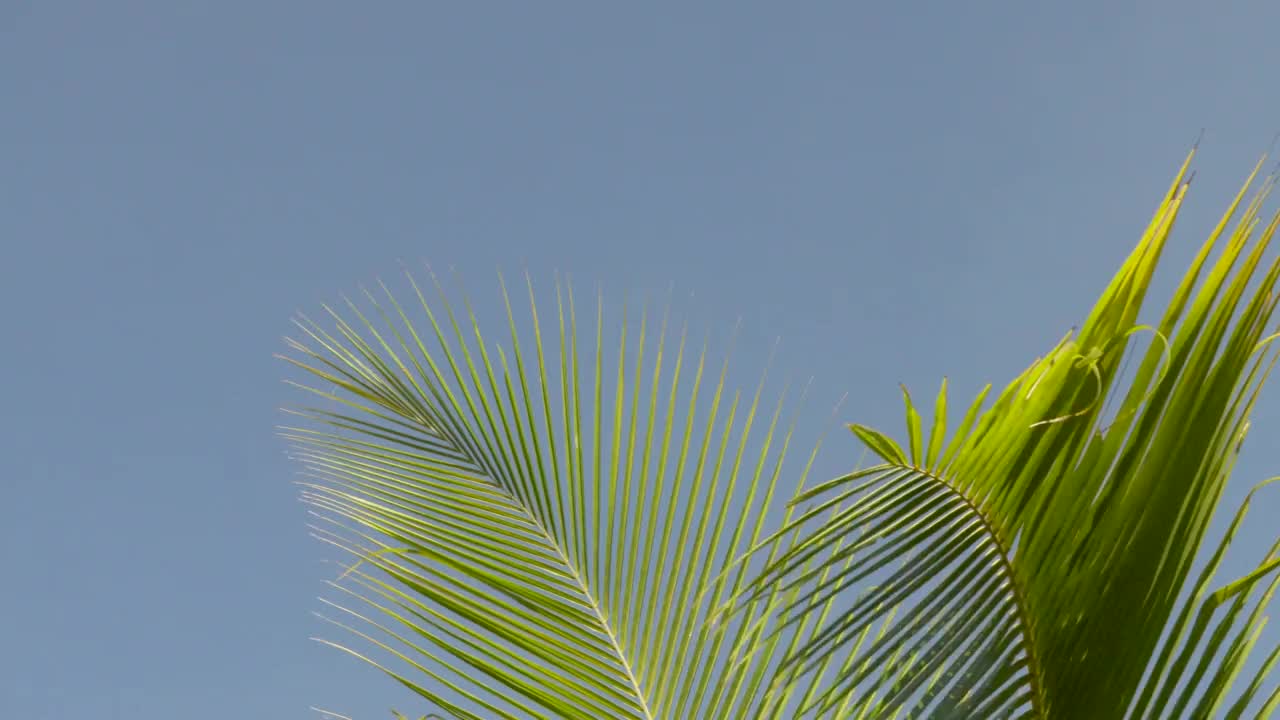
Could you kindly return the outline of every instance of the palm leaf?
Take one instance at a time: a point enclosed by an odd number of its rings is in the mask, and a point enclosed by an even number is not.
[[[845,669],[821,692],[807,698],[801,713],[823,716],[852,699],[878,698],[866,717],[1008,718],[1236,718],[1258,705],[1264,717],[1280,702],[1280,691],[1262,697],[1280,649],[1271,653],[1241,691],[1233,689],[1265,621],[1262,614],[1280,580],[1280,544],[1264,554],[1253,572],[1213,589],[1218,567],[1245,509],[1194,578],[1195,562],[1246,432],[1250,412],[1278,356],[1266,331],[1276,308],[1280,261],[1262,261],[1280,217],[1263,218],[1260,210],[1276,179],[1267,177],[1250,197],[1254,172],[1183,278],[1155,328],[1137,325],[1139,311],[1186,193],[1188,157],[1142,239],[1077,333],[1070,334],[1028,368],[984,412],[980,395],[949,442],[945,439],[946,385],[939,394],[927,445],[919,413],[906,392],[907,449],[870,427],[851,427],[883,463],[798,493],[792,504],[806,508],[758,547],[799,532],[801,539],[775,558],[728,606],[738,609],[780,589],[810,600],[856,597],[822,613],[821,630],[784,657],[782,671],[809,672],[839,660]],[[816,612],[800,604],[784,609],[772,632],[783,632]],[[886,623],[894,607],[903,608],[874,641],[863,640],[874,623]],[[1129,347],[1138,332],[1155,338],[1144,352]],[[1119,382],[1128,359],[1139,360],[1131,381]],[[857,596],[849,592],[870,582],[876,589]]]
[[[302,317],[288,359],[308,378],[296,384],[321,402],[292,412],[305,422],[284,430],[305,470],[304,495],[315,516],[315,535],[350,554],[353,561],[334,586],[333,620],[378,652],[369,655],[337,642],[329,643],[374,664],[427,701],[437,715],[459,718],[780,718],[808,677],[775,683],[773,668],[807,626],[765,637],[759,623],[769,606],[796,598],[767,593],[734,623],[709,623],[710,611],[744,588],[750,567],[730,563],[790,514],[776,498],[780,481],[804,477],[809,465],[792,468],[788,461],[792,427],[783,418],[784,401],[766,406],[763,379],[751,396],[727,388],[727,359],[716,370],[706,349],[691,353],[664,313],[658,327],[646,313],[635,326],[624,309],[616,342],[607,335],[603,298],[595,299],[594,332],[579,333],[579,309],[570,286],[557,282],[549,316],[529,283],[529,317],[518,318],[504,288],[506,345],[487,340],[469,303],[457,311],[433,277],[437,298],[430,301],[410,274],[414,304],[403,306],[385,286],[338,312],[326,307],[329,327]],[[790,543],[779,537],[766,546],[781,554]]]

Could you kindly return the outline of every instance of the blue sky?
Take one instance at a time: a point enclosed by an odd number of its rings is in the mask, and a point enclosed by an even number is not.
[[[1274,92],[1280,6],[1273,2],[938,3],[688,4],[623,8],[594,3],[531,3],[29,2],[0,3],[0,238],[0,299],[7,310],[0,471],[7,520],[0,527],[0,718],[305,718],[312,703],[371,720],[407,698],[376,673],[311,642],[328,551],[310,538],[275,425],[290,398],[276,353],[292,316],[417,260],[460,269],[477,299],[493,305],[496,267],[548,280],[556,269],[617,294],[675,292],[703,324],[725,328],[744,317],[737,365],[761,368],[776,337],[779,375],[814,380],[810,395],[821,411],[848,391],[841,418],[900,428],[899,381],[928,394],[944,373],[966,398],[987,380],[1001,383],[1078,321],[1134,242],[1185,150],[1205,127],[1197,182],[1167,265],[1183,264],[1280,125],[1280,96]],[[1280,453],[1265,441],[1280,429],[1280,403],[1272,392],[1259,410],[1235,489],[1280,470]],[[852,438],[831,452],[828,471],[857,459]],[[1271,530],[1253,522],[1240,545],[1269,542]],[[1274,495],[1255,514],[1280,511]]]

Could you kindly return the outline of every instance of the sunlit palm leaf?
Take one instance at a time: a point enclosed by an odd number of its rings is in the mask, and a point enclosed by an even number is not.
[[[577,308],[572,291],[557,283],[552,323],[545,322],[530,284],[532,340],[517,331],[520,322],[507,300],[508,344],[504,347],[483,338],[471,307],[457,314],[442,294],[431,301],[413,284],[418,320],[387,291],[329,315],[331,329],[303,318],[289,359],[311,378],[299,385],[325,401],[325,406],[295,411],[310,422],[285,431],[308,471],[303,493],[317,515],[316,534],[357,559],[335,586],[337,618],[383,656],[376,664],[425,699],[438,714],[460,718],[783,718],[807,677],[774,682],[774,662],[813,627],[801,622],[788,634],[761,634],[759,621],[768,606],[797,598],[768,592],[734,624],[707,623],[708,611],[743,589],[749,568],[728,564],[785,516],[774,495],[782,477],[788,493],[809,468],[783,466],[792,430],[782,425],[783,404],[762,408],[763,383],[748,399],[726,390],[726,366],[709,370],[707,352],[689,356],[683,332],[674,346],[665,316],[656,334],[649,319],[628,326],[625,311],[616,345],[606,335],[603,301],[596,301],[593,340],[580,346]],[[745,650],[750,662],[732,663],[729,655]],[[781,553],[791,541],[780,539],[767,545]]]
[[[1263,220],[1260,207],[1275,183],[1269,177],[1251,199],[1246,185],[1191,267],[1155,327],[1137,326],[1139,309],[1188,187],[1185,164],[1139,245],[1082,326],[1016,379],[985,412],[980,396],[948,443],[945,439],[946,387],[940,392],[926,446],[920,415],[907,395],[907,449],[880,433],[857,425],[852,430],[885,464],[820,485],[798,496],[793,504],[816,503],[773,537],[800,531],[803,539],[776,558],[734,601],[738,606],[782,587],[821,602],[875,581],[876,589],[825,613],[821,631],[788,655],[781,668],[812,669],[843,656],[846,668],[824,692],[807,699],[806,712],[821,714],[852,698],[879,698],[867,717],[992,718],[1112,718],[1241,717],[1252,704],[1269,714],[1280,695],[1261,696],[1275,652],[1229,705],[1233,683],[1258,636],[1276,581],[1280,555],[1273,547],[1249,575],[1212,592],[1211,583],[1234,528],[1194,583],[1192,568],[1248,426],[1248,415],[1277,358],[1266,330],[1275,310],[1280,263],[1262,261],[1280,219]],[[1154,337],[1127,386],[1118,382],[1131,337],[1140,332]],[[862,642],[866,630],[896,606],[905,608],[874,642]],[[799,607],[775,626],[776,632],[808,615]],[[1114,416],[1105,414],[1111,398],[1120,401]],[[845,509],[823,520],[836,504]]]

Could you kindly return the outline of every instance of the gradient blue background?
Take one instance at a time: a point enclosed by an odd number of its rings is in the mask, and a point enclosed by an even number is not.
[[[289,317],[418,259],[463,270],[474,293],[492,306],[493,269],[528,267],[543,282],[557,269],[620,294],[675,288],[699,317],[725,327],[745,317],[738,366],[762,367],[775,336],[783,339],[774,367],[786,377],[816,377],[810,393],[820,414],[847,390],[842,417],[900,428],[899,381],[928,396],[945,373],[965,398],[986,380],[1001,383],[1078,321],[1137,237],[1186,148],[1206,128],[1197,181],[1168,266],[1179,269],[1279,126],[1277,2],[1067,2],[1046,10],[1029,3],[675,3],[626,9],[601,3],[45,2],[6,0],[0,3],[0,305],[4,310],[0,434],[0,719],[307,718],[312,703],[366,720],[420,707],[379,674],[306,639],[324,628],[311,616],[331,552],[310,539],[274,425],[289,398],[277,352]],[[1259,411],[1234,491],[1280,469],[1280,405],[1273,391]],[[1240,541],[1255,556],[1275,530],[1256,520]],[[858,449],[841,434],[825,470],[852,463]],[[1274,492],[1255,517],[1280,511]]]

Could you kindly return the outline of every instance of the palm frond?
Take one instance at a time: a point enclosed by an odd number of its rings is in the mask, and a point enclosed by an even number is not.
[[[707,623],[711,609],[743,590],[750,568],[730,564],[790,513],[778,499],[779,482],[805,476],[812,461],[793,469],[788,460],[793,425],[784,419],[785,400],[766,404],[764,379],[751,395],[727,388],[728,360],[715,369],[707,350],[689,352],[686,332],[672,334],[666,313],[656,325],[647,313],[635,327],[624,307],[616,341],[607,333],[603,297],[595,298],[594,333],[579,334],[579,309],[570,285],[556,281],[553,310],[547,313],[529,282],[529,317],[518,319],[504,286],[507,344],[488,341],[470,304],[455,309],[433,276],[434,300],[409,276],[415,303],[403,306],[385,286],[338,311],[326,307],[329,328],[302,317],[286,358],[309,378],[296,384],[321,402],[292,412],[305,422],[283,430],[307,472],[302,491],[313,511],[315,535],[350,554],[353,562],[333,586],[339,599],[327,601],[336,622],[376,650],[380,660],[339,643],[330,643],[377,665],[448,718],[780,718],[803,678],[775,684],[771,667],[793,643],[791,637],[759,633],[759,620],[775,596],[749,606],[739,623]],[[780,554],[789,544],[781,536],[767,545]],[[750,662],[730,663],[730,655],[745,652]]]
[[[809,600],[854,596],[849,591],[873,582],[876,587],[820,617],[821,630],[788,654],[779,666],[805,672],[840,661],[845,669],[821,692],[807,698],[802,712],[823,717],[852,699],[877,698],[866,717],[993,718],[1114,718],[1241,717],[1252,704],[1274,709],[1278,696],[1261,694],[1280,651],[1272,652],[1232,703],[1232,691],[1265,621],[1262,615],[1279,580],[1280,546],[1271,548],[1248,575],[1213,589],[1219,563],[1235,532],[1235,524],[1193,582],[1193,569],[1244,436],[1258,393],[1278,358],[1271,338],[1264,337],[1275,312],[1280,261],[1263,262],[1280,216],[1262,217],[1262,204],[1276,183],[1270,176],[1251,197],[1257,168],[1189,268],[1155,327],[1138,325],[1138,314],[1188,189],[1188,157],[1137,247],[1083,323],[1013,381],[985,411],[981,395],[947,441],[945,383],[937,398],[934,421],[926,437],[920,413],[906,392],[907,448],[869,427],[851,427],[883,463],[798,493],[792,506],[809,506],[757,546],[797,533],[802,535],[734,598],[733,608],[783,588]],[[775,633],[813,614],[802,603],[785,609]],[[1145,352],[1128,347],[1138,332],[1154,337]],[[1119,382],[1127,358],[1139,359],[1133,379]],[[865,640],[874,623],[888,624],[874,640]]]

